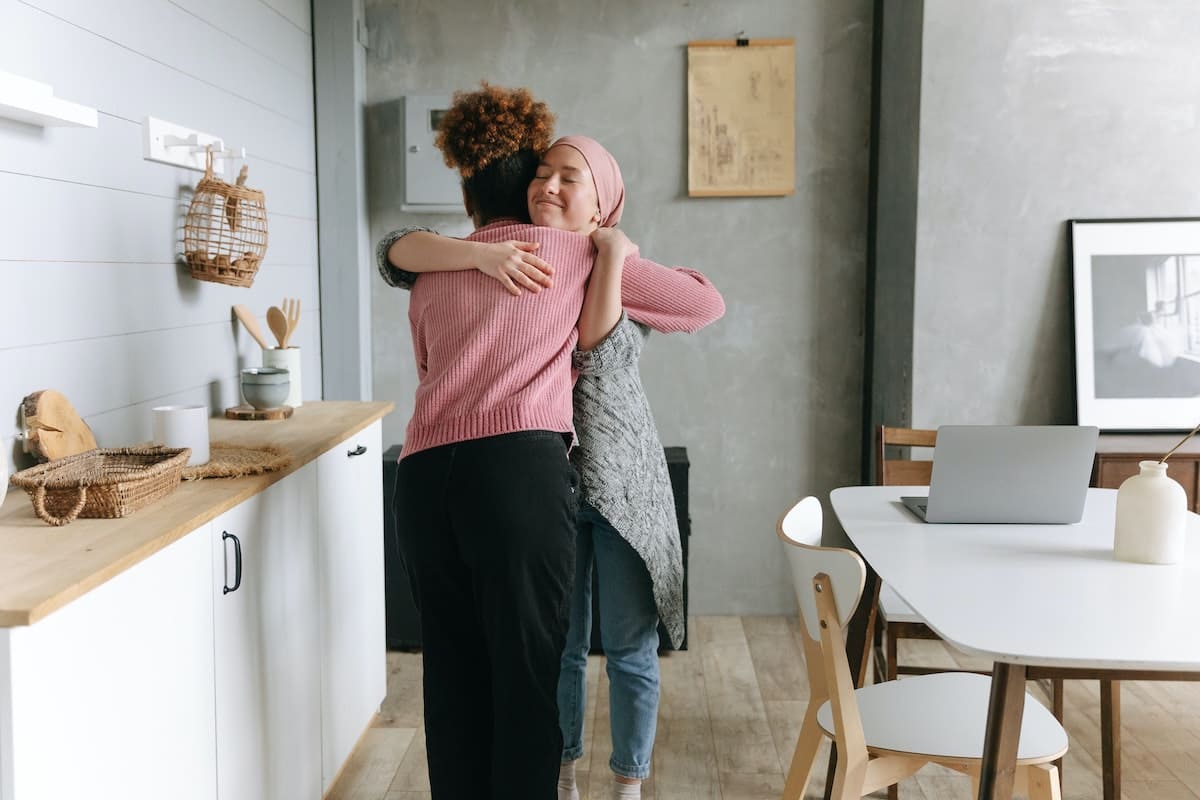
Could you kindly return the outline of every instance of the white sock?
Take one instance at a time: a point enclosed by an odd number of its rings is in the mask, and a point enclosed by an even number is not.
[[[613,800],[640,800],[641,796],[641,783],[631,784],[623,783],[614,779],[613,786]]]
[[[558,800],[579,800],[580,797],[576,783],[575,760],[561,763],[558,785]]]

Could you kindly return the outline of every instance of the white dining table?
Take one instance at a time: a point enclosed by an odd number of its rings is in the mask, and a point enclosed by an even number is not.
[[[928,487],[842,487],[831,492],[830,503],[847,536],[872,569],[953,648],[992,660],[994,666],[979,797],[983,800],[1011,797],[1027,670],[1040,667],[1079,669],[1081,675],[1110,675],[1115,678],[1174,674],[1172,678],[1200,677],[1200,518],[1189,512],[1185,561],[1174,565],[1147,565],[1116,561],[1111,554],[1116,490],[1089,488],[1082,521],[1076,524],[930,524],[917,519],[900,501],[901,496],[927,495]]]

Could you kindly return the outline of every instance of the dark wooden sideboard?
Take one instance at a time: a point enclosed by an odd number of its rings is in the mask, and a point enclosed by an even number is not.
[[[1092,475],[1092,485],[1101,488],[1118,488],[1125,479],[1139,472],[1139,462],[1143,460],[1159,460],[1184,434],[1128,434],[1108,433],[1100,435]],[[1167,475],[1183,485],[1191,511],[1200,512],[1200,435],[1190,440],[1169,459]]]

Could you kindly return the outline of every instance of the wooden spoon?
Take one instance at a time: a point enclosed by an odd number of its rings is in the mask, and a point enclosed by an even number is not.
[[[273,306],[269,306],[267,313],[267,324],[276,337],[279,343],[279,348],[286,348],[289,336],[289,323],[283,311],[279,307]]]
[[[264,349],[271,349],[263,334],[253,313],[244,304],[235,304],[233,308],[234,313],[257,343]]]

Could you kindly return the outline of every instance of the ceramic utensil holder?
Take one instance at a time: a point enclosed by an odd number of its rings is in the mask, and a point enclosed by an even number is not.
[[[1187,500],[1185,492],[1181,485],[1167,476],[1167,464],[1148,460],[1139,463],[1140,473],[1125,480],[1118,489],[1114,538],[1114,556],[1117,560],[1153,564],[1174,564],[1183,560],[1186,528]]]
[[[207,464],[210,458],[209,441],[209,409],[203,405],[171,405],[152,408],[152,436],[154,443],[170,448],[191,448],[191,454],[187,462],[188,466]]]
[[[270,348],[262,350],[262,366],[288,369],[290,377],[290,391],[284,404],[296,408],[300,407],[302,403],[301,368],[301,351],[299,347],[289,347],[285,348]]]

